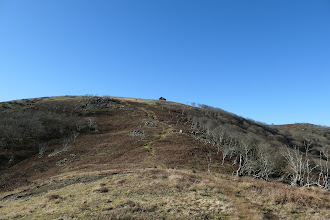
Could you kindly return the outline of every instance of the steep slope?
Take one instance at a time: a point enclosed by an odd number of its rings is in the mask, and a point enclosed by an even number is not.
[[[222,166],[223,153],[210,138],[206,130],[194,124],[189,116],[214,118],[204,108],[196,108],[172,102],[118,97],[50,97],[1,103],[0,109],[3,115],[12,120],[3,120],[2,128],[9,128],[7,124],[19,121],[24,117],[37,114],[34,119],[24,123],[18,123],[19,127],[24,127],[17,142],[8,142],[15,132],[9,134],[2,132],[1,156],[2,166],[0,185],[2,192],[0,196],[0,219],[22,218],[27,219],[71,218],[100,219],[180,219],[202,218],[206,219],[221,218],[270,219],[307,217],[313,219],[326,219],[330,217],[329,206],[329,192],[315,188],[301,188],[289,186],[282,183],[272,183],[246,177],[238,177],[231,174],[237,170],[238,165],[232,165],[236,157],[226,157]],[[249,134],[268,133],[278,137],[275,148],[282,143],[301,142],[286,134],[285,130],[281,130],[253,122],[228,113],[221,113],[230,121],[226,123],[232,133],[246,133],[246,126],[250,127]],[[34,132],[24,132],[37,126],[45,126]],[[232,128],[239,124],[234,121],[243,120],[239,130]],[[47,129],[52,124],[55,128]],[[256,133],[253,126],[258,127]],[[40,132],[46,128],[47,132]]]

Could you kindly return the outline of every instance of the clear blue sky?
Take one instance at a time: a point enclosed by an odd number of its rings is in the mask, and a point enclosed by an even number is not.
[[[185,103],[196,102],[221,108],[239,115],[268,123],[280,124],[285,123],[306,122],[330,126],[330,1],[326,0],[240,0],[148,0],[20,0],[0,0],[0,101],[45,96],[93,94],[145,98],[158,98],[162,95],[169,100]]]

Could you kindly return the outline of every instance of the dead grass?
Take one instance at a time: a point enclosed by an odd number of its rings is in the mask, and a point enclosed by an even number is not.
[[[302,188],[290,186],[280,183],[272,183],[259,180],[254,180],[250,178],[242,178],[240,182],[238,182],[238,189],[237,194],[242,197],[246,198],[250,202],[254,204],[262,210],[270,210],[280,218],[290,218],[316,219],[329,219],[330,215],[330,193],[317,188]]]
[[[95,218],[104,218],[115,217],[119,219],[125,218],[134,219],[151,219],[154,217],[174,219],[200,218],[207,216],[214,218],[229,216],[234,211],[229,202],[223,194],[211,191],[213,185],[199,176],[186,171],[166,170],[150,169],[152,170],[142,170],[127,175],[108,177],[90,183],[84,184],[79,183],[58,189],[52,190],[48,193],[41,194],[19,200],[9,200],[2,202],[3,208],[0,209],[0,215],[2,219],[11,218],[22,218],[29,219],[67,217],[69,218],[73,217],[82,219]]]
[[[53,189],[21,199],[2,201],[0,211],[0,219],[10,219],[14,218],[23,219],[53,219],[60,218],[97,219],[217,219],[278,219],[282,218],[293,219],[297,218],[320,219],[326,219],[330,216],[328,194],[315,188],[297,188],[278,183],[269,183],[249,178],[237,178],[229,175],[199,172],[195,173],[189,171],[170,169],[143,169],[120,175],[106,176],[91,182],[82,183],[78,181],[73,184]],[[103,174],[111,171],[94,171],[85,173],[77,172],[62,174],[49,180],[47,184],[57,180],[67,181],[80,180]],[[28,189],[22,187],[23,191]]]
[[[302,188],[290,186],[280,183],[273,183],[257,181],[246,187],[249,192],[254,192],[268,199],[268,201],[276,205],[294,204],[298,208],[302,208],[306,207],[313,208],[330,208],[330,194],[328,191],[324,191],[320,189],[312,187],[308,188]]]

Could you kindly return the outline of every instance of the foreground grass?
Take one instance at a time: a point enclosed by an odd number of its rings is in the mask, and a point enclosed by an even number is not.
[[[97,179],[92,176],[106,175],[107,171],[88,173],[70,173],[52,178],[38,185],[20,190],[28,193],[26,197],[11,199],[6,199],[0,202],[0,219],[278,219],[282,218],[295,219],[326,219],[330,218],[329,203],[329,194],[316,189],[295,188],[281,184],[264,182],[247,178],[236,178],[231,176],[203,173],[193,173],[189,171],[168,169],[145,169],[128,172],[116,172],[116,175],[110,175]],[[9,194],[1,193],[0,199]],[[91,181],[81,182],[89,177]],[[12,194],[19,193],[17,189]],[[39,190],[44,188],[48,190]]]
[[[7,200],[1,203],[0,213],[1,219],[10,219],[14,218],[31,219],[54,219],[58,218],[71,219],[71,218],[82,219],[97,218],[102,219],[106,218],[117,219],[159,219],[163,218],[174,219],[201,218],[216,218],[230,216],[233,210],[225,195],[223,194],[208,183],[208,179],[202,179],[198,175],[183,171],[165,170],[158,170],[142,170],[127,174],[110,176],[90,183],[79,183],[70,185],[62,188],[20,199],[12,200]]]

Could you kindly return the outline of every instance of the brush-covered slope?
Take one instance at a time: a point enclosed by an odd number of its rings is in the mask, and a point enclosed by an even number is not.
[[[329,208],[329,191],[314,187],[295,187],[287,184],[292,182],[295,174],[281,152],[294,149],[307,155],[314,164],[319,160],[319,155],[328,147],[329,133],[327,128],[322,127],[321,131],[295,131],[286,127],[270,126],[248,120],[224,111],[206,106],[194,107],[167,101],[114,97],[68,96],[64,97],[49,97],[0,103],[0,219],[193,219],[271,219],[290,218],[328,219],[330,215]],[[279,159],[279,164],[265,167],[273,169],[265,177],[260,166],[265,166],[260,155],[267,157],[266,151],[280,153],[272,156]],[[307,153],[303,151],[307,143],[310,148]],[[323,166],[326,161],[324,155],[321,159]],[[319,174],[320,166],[313,171]]]

